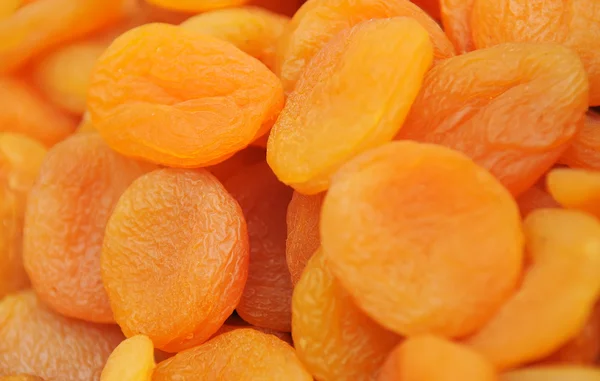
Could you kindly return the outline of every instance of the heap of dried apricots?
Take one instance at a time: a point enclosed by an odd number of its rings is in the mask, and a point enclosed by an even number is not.
[[[594,0],[65,0],[0,0],[0,381],[316,380],[321,381],[600,381],[600,111],[600,2]]]

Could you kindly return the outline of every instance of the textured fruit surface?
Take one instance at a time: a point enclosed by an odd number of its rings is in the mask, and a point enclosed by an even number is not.
[[[115,319],[128,337],[143,333],[151,338],[156,348],[170,352],[180,351],[202,343],[216,331],[233,311],[240,299],[248,273],[248,235],[241,209],[214,176],[203,170],[160,169],[138,178],[122,195],[107,225],[101,259],[102,279],[108,294]]]
[[[390,354],[382,368],[377,381],[396,381],[400,380],[421,381],[455,381],[459,380],[480,381],[496,381],[497,377],[493,366],[481,355],[464,346],[433,336],[415,336],[408,339],[402,343]]]
[[[101,376],[101,381],[150,381],[155,364],[154,361],[154,350],[152,342],[147,336],[137,335],[125,340],[118,345],[109,357],[103,369]]]
[[[577,55],[563,47],[547,44],[504,44],[496,47],[476,51],[449,59],[434,67],[426,76],[421,90],[399,134],[399,138],[439,144],[461,151],[492,173],[516,196],[534,184],[557,160],[575,135],[582,128],[587,104],[587,86],[586,74]]]
[[[272,335],[259,332],[253,329],[237,329],[218,336],[204,344],[182,352],[158,365],[153,375],[153,381],[172,380],[194,380],[201,379],[207,381],[225,380],[248,381],[258,380],[271,381],[287,380],[292,381],[308,381],[313,379],[298,359],[291,346]]]
[[[320,215],[325,193],[310,196],[304,195],[295,191],[288,206],[286,219],[287,227],[286,254],[287,265],[291,275],[292,283],[297,284],[308,261],[320,246]]]
[[[250,146],[237,153],[230,158],[218,164],[205,168],[211,173],[222,183],[224,183],[230,178],[240,172],[244,171],[249,167],[265,160],[266,156],[266,151],[262,148]]]
[[[387,355],[400,340],[399,336],[381,327],[357,307],[348,293],[334,277],[322,252],[319,251],[309,260],[305,270],[295,288],[293,298],[293,307],[292,332],[298,356],[317,380],[324,381],[363,380],[374,380]]]
[[[265,161],[252,166],[232,177],[224,183],[225,187],[241,206],[247,225],[250,247],[250,258],[247,281],[240,301],[236,308],[237,313],[246,321],[256,326],[287,332],[291,331],[291,301],[293,287],[285,256],[286,234],[286,211],[292,196],[292,189],[279,182]]]
[[[432,48],[427,31],[416,21],[406,17],[367,21],[342,32],[330,41],[311,61],[302,75],[294,91],[290,95],[284,108],[270,134],[267,149],[267,160],[280,180],[305,194],[316,194],[328,188],[331,175],[346,161],[361,152],[391,140],[401,126],[420,87],[422,79],[432,62]],[[364,91],[357,92],[358,87]]]
[[[574,1],[556,0],[476,0],[473,5],[471,21],[472,33],[476,47],[480,49],[506,42],[540,42],[560,44],[577,52],[585,67],[589,77],[590,88],[589,101],[591,105],[600,105],[600,6],[596,0],[578,0]]]
[[[9,77],[0,77],[0,101],[2,105],[0,112],[0,131],[19,133],[40,141],[46,145],[51,146],[64,138],[75,130],[76,122],[50,105],[31,87],[23,81]]]
[[[596,170],[600,170],[600,113],[589,112],[586,117],[584,126],[581,130],[575,137],[571,144],[560,158],[560,162],[574,168],[579,168]]]
[[[99,59],[92,75],[88,99],[88,107],[94,124],[111,147],[123,154],[170,166],[185,167],[207,166],[224,160],[247,145],[257,137],[267,132],[283,105],[283,92],[279,79],[263,64],[226,41],[166,24],[148,24],[129,31],[117,38]]]
[[[556,366],[552,367],[538,367],[526,368],[506,373],[500,377],[500,381],[600,381],[600,371],[596,368]]]
[[[382,325],[400,334],[407,335],[431,333],[446,337],[459,337],[472,333],[484,324],[513,292],[521,273],[523,239],[518,208],[510,195],[494,177],[460,153],[441,146],[404,141],[390,143],[364,153],[345,165],[336,175],[325,198],[321,215],[321,237],[323,250],[335,275],[356,300],[359,306]]]
[[[424,10],[433,18],[437,20],[440,19],[440,0],[412,0],[410,1],[414,3]]]
[[[306,2],[294,16],[278,48],[277,72],[282,80],[286,92],[291,92],[307,66],[313,58],[335,35],[364,21],[378,18],[407,17],[414,19],[425,29],[431,40],[436,61],[454,56],[454,48],[437,23],[416,5],[407,0],[311,0]],[[413,56],[408,52],[403,52],[403,58],[397,59],[390,54],[395,54],[393,45],[389,45],[389,58],[377,58],[369,54],[363,56],[361,62],[366,65],[365,56],[373,60],[381,60],[385,63],[394,62],[400,65],[405,65],[406,57]],[[383,50],[383,46],[396,40],[399,36],[391,37],[387,36],[372,44]],[[366,86],[360,86],[364,89],[368,88],[369,94],[376,94],[376,90]],[[388,78],[375,76],[384,83]],[[411,39],[418,36],[410,36]],[[386,44],[380,42],[386,40]]]
[[[532,212],[525,220],[524,225],[529,266],[521,283],[520,289],[507,301],[484,327],[466,341],[471,346],[491,360],[498,369],[512,368],[533,361],[542,359],[558,349],[581,331],[592,311],[600,290],[600,279],[597,275],[600,270],[600,223],[594,218],[581,212],[556,209],[543,209]]]
[[[0,225],[1,229],[0,234],[0,299],[10,293],[26,287],[29,283],[28,278],[23,266],[22,251],[23,230],[26,202],[29,192],[35,181],[44,157],[46,150],[41,144],[24,136],[10,133],[0,133]]]
[[[258,59],[273,71],[275,64],[277,43],[289,21],[287,17],[256,7],[244,7],[240,8],[225,9],[201,14],[191,18],[180,25],[185,29],[205,34],[230,42],[241,50]]]
[[[547,185],[551,194],[558,203],[567,208],[581,210],[600,218],[600,171],[594,171],[571,169],[554,169],[547,175]]]
[[[76,39],[102,27],[117,19],[122,13],[124,0],[39,0],[23,6],[10,16],[0,20],[0,73],[6,73],[17,69],[36,55],[59,44]]]
[[[16,375],[10,376],[0,377],[0,381],[45,381],[41,378],[36,376],[30,375],[26,375],[22,374],[20,375]]]
[[[47,381],[82,381],[99,380],[102,369],[111,352],[124,338],[117,326],[97,325],[63,317],[54,313],[45,307],[32,291],[9,295],[0,302],[0,376],[23,373],[38,376]]]
[[[240,6],[248,2],[250,0],[146,0],[150,3],[167,9],[194,12],[204,12],[216,9]]]
[[[100,272],[100,258],[105,227],[115,205],[121,195],[134,179],[151,169],[149,165],[140,163],[122,156],[111,150],[98,134],[77,134],[58,144],[49,151],[42,165],[38,179],[31,191],[27,205],[23,247],[23,260],[33,286],[40,298],[55,310],[63,315],[99,323],[114,322],[108,298],[103,285]]]
[[[518,205],[522,216],[525,217],[535,210],[545,208],[556,208],[561,206],[551,195],[546,188],[545,181],[545,177],[544,177],[530,188],[519,195],[516,199]]]
[[[441,18],[445,33],[452,42],[455,47],[457,52],[461,54],[471,51],[475,49],[471,29],[471,18],[474,0],[440,0],[441,6]]]

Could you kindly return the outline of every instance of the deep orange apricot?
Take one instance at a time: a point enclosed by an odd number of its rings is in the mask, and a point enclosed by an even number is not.
[[[520,369],[502,374],[499,381],[600,381],[600,369],[589,367],[565,366],[549,366],[545,367],[533,367]]]
[[[600,171],[593,171],[570,169],[555,169],[550,172],[547,177],[547,185],[551,194],[558,203],[567,208],[581,210],[600,218]]]
[[[471,18],[474,0],[440,0],[441,4],[441,18],[444,29],[448,37],[454,45],[457,52],[461,54],[466,53],[475,49],[471,29]]]
[[[577,134],[569,147],[563,154],[559,160],[560,163],[567,165],[573,168],[578,168],[594,170],[600,170],[600,114],[593,112],[589,112],[586,117],[584,125],[581,131]]]
[[[150,3],[163,8],[173,10],[197,13],[223,8],[242,6],[250,0],[145,0]]]

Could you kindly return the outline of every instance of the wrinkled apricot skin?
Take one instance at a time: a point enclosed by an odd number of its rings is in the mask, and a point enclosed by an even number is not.
[[[407,0],[312,0],[306,2],[294,16],[279,45],[276,71],[281,79],[286,92],[292,91],[305,68],[315,55],[337,34],[362,22],[373,19],[407,16],[417,21],[429,34],[433,46],[435,59],[440,60],[451,57],[455,54],[454,48],[437,23],[416,5]],[[384,62],[402,62],[403,60],[384,59]]]
[[[2,105],[0,112],[0,132],[8,132],[19,133],[40,141],[48,147],[60,141],[75,130],[76,122],[50,105],[31,87],[21,80],[8,77],[0,77],[0,101]]]
[[[269,130],[283,105],[283,92],[279,79],[261,63],[226,41],[166,24],[148,24],[129,31],[117,38],[100,58],[92,75],[88,99],[88,107],[93,123],[110,146],[122,154],[173,167],[199,167],[215,164],[226,159]]]
[[[455,381],[459,380],[480,381],[496,381],[497,377],[494,368],[484,357],[464,346],[433,336],[414,336],[400,344],[390,354],[382,368],[377,381],[396,381],[400,380],[421,381]]]
[[[524,227],[530,266],[526,272],[520,288],[475,335],[467,339],[466,343],[487,357],[499,369],[513,368],[519,365],[542,359],[558,349],[581,331],[592,311],[600,290],[600,279],[597,275],[600,268],[600,223],[594,218],[581,212],[558,209],[542,209],[533,212],[525,219]],[[544,324],[539,323],[542,316]]]
[[[589,112],[586,117],[584,126],[580,132],[576,135],[572,143],[559,160],[560,163],[567,165],[573,168],[579,168],[600,171],[600,114]]]
[[[38,179],[31,191],[27,207],[24,233],[23,256],[26,270],[39,297],[56,311],[66,316],[99,323],[109,323],[114,322],[108,298],[103,285],[100,272],[100,258],[105,226],[118,199],[132,181],[153,167],[128,159],[111,150],[97,134],[77,134],[53,147],[49,152],[41,168]]]
[[[102,27],[117,19],[122,13],[124,0],[39,0],[23,6],[7,18],[0,19],[0,73],[5,73],[13,71],[21,66],[38,54],[61,43],[76,39]]]
[[[571,366],[551,366],[547,367],[538,367],[526,368],[509,372],[504,374],[500,377],[500,381],[600,381],[600,371],[596,368],[591,368]]]
[[[61,380],[68,381],[98,381],[103,367],[112,350],[124,339],[117,326],[97,325],[63,317],[52,312],[45,307],[32,291],[27,291],[5,297],[0,303],[0,376],[19,374],[28,374],[40,377],[47,381]]]
[[[463,54],[475,49],[471,31],[471,17],[474,0],[440,0],[441,6],[441,16],[442,24],[447,35],[459,54]]]
[[[569,169],[554,169],[547,175],[547,184],[550,192],[555,199],[563,206],[567,208],[581,210],[600,218],[600,171],[593,171]]]
[[[201,344],[214,334],[236,307],[240,299],[247,278],[249,253],[248,234],[241,208],[214,176],[203,170],[160,169],[140,177],[122,194],[107,224],[101,259],[102,279],[108,294],[115,319],[127,337],[143,334],[151,338],[156,348],[169,352],[176,352]]]
[[[147,336],[139,335],[125,340],[118,345],[109,357],[103,369],[101,376],[101,381],[151,381],[152,373],[155,366],[154,359],[154,350],[152,342]]]
[[[357,307],[351,297],[333,276],[321,250],[317,252],[308,262],[306,268],[294,290],[293,305],[292,333],[296,347],[297,355],[316,379],[323,381],[362,380],[371,380],[375,378],[387,355],[400,340],[399,336],[381,327]]]
[[[249,381],[257,380],[272,381],[286,380],[293,381],[309,381],[313,379],[298,359],[291,346],[272,335],[262,333],[252,329],[237,329],[218,336],[203,345],[181,352],[158,365],[153,375],[152,381],[181,380],[195,380],[200,379],[208,381],[226,380]]]
[[[167,9],[191,12],[204,12],[222,8],[242,6],[250,0],[146,0],[150,3]]]
[[[18,375],[14,376],[10,376],[0,377],[0,381],[45,381],[41,378],[36,376],[28,375]]]
[[[30,283],[23,266],[22,251],[23,230],[26,202],[30,190],[36,179],[45,154],[46,150],[41,144],[24,136],[10,133],[0,133],[0,225],[2,229],[0,233],[0,299],[6,295],[26,287]]]
[[[309,196],[304,195],[298,192],[294,192],[287,210],[286,222],[287,226],[286,258],[292,281],[294,285],[298,282],[308,261],[320,246],[320,235],[319,231],[320,223],[320,213],[325,193]]]
[[[554,0],[529,0],[525,2],[518,0],[475,0],[473,7],[471,20],[472,32],[476,48],[480,49],[507,42],[532,42],[561,44],[577,53],[581,59],[589,77],[590,90],[589,97],[589,105],[600,105],[600,8],[596,0],[580,0],[576,1]]]
[[[321,215],[321,244],[335,276],[352,295],[361,309],[385,327],[402,335],[433,334],[445,337],[460,337],[473,333],[489,319],[515,289],[521,272],[523,239],[518,208],[510,195],[493,176],[460,153],[441,146],[404,141],[388,143],[361,155],[346,164],[335,176],[325,199]]]
[[[422,79],[432,62],[432,47],[427,31],[416,21],[405,17],[366,21],[342,32],[334,38],[313,58],[300,78],[295,89],[288,98],[286,104],[270,134],[267,147],[267,161],[280,180],[303,194],[316,194],[328,188],[331,175],[346,161],[361,152],[391,140],[401,126],[420,87]],[[398,62],[391,67],[388,62]],[[379,44],[383,40],[387,41],[385,45]],[[357,93],[357,88],[366,89]]]
[[[588,87],[585,72],[579,58],[572,52],[564,47],[548,44],[505,44],[475,51],[449,59],[432,68],[426,76],[420,93],[417,97],[403,127],[397,138],[439,144],[461,151],[495,175],[514,195],[518,195],[532,186],[557,160],[583,125],[585,112],[587,108]]]

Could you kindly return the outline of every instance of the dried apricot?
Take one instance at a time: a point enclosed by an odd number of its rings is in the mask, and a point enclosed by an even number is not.
[[[151,381],[152,372],[155,366],[154,357],[154,350],[152,342],[147,336],[137,335],[125,340],[118,345],[110,355],[103,369],[101,376],[101,381]]]
[[[395,381],[399,380],[422,381],[455,381],[459,380],[480,381],[496,381],[497,377],[494,368],[484,357],[465,346],[433,336],[417,336],[409,338],[392,351],[382,368],[377,381]]]
[[[271,381],[287,380],[292,381],[310,381],[312,378],[298,359],[292,347],[274,336],[251,329],[237,329],[229,332],[222,334],[199,346],[179,353],[173,357],[159,364],[155,370],[152,380],[157,381],[178,379],[183,380],[201,379],[207,381],[225,380],[248,381],[258,380]]]
[[[533,185],[557,160],[583,125],[587,102],[588,87],[585,72],[579,58],[567,48],[549,44],[505,44],[486,49],[478,50],[446,60],[433,68],[426,76],[420,93],[417,97],[403,127],[398,134],[399,138],[439,144],[461,151],[495,175],[514,195],[518,195]]]
[[[225,41],[166,24],[148,24],[131,30],[117,38],[100,58],[93,73],[88,98],[88,108],[95,126],[112,148],[126,155],[165,165],[181,167],[197,167],[215,164],[226,159],[269,130],[283,104],[283,93],[280,82],[272,72],[257,60]]]
[[[277,43],[289,21],[287,17],[256,7],[237,8],[225,9],[204,13],[191,18],[181,24],[184,29],[205,34],[230,42],[241,50],[258,59],[273,71],[275,64]]]
[[[487,321],[515,289],[521,272],[523,239],[518,208],[510,195],[493,176],[460,153],[441,146],[404,141],[389,143],[364,153],[345,165],[335,176],[324,202],[321,214],[321,242],[334,274],[355,299],[358,305],[380,324],[400,334],[407,335],[430,333],[446,337],[461,337],[474,332]]]
[[[49,152],[40,170],[39,178],[30,193],[26,214],[26,223],[24,231],[23,256],[26,270],[39,297],[56,311],[66,316],[99,323],[114,322],[108,298],[103,285],[100,272],[100,258],[105,227],[112,211],[119,198],[132,181],[152,168],[148,165],[128,159],[111,150],[97,134],[77,134],[53,147]]]
[[[404,16],[416,20],[425,30],[430,37],[433,48],[433,54],[436,60],[440,60],[451,57],[455,54],[454,48],[437,23],[416,5],[407,0],[312,0],[306,2],[294,16],[282,39],[277,52],[277,67],[276,71],[282,80],[285,92],[291,92],[307,66],[313,58],[335,35],[364,21],[370,20]],[[377,61],[383,67],[390,67],[389,63],[393,62],[392,68],[406,65],[406,57],[413,57],[410,52],[405,51],[396,46],[389,45],[389,49],[385,50],[386,44],[407,39],[394,36],[384,36],[377,40],[373,40],[371,48],[389,52],[389,57],[372,56],[373,52],[365,49],[362,56],[352,59],[361,62],[364,68],[369,66],[365,57],[369,57],[369,61]],[[376,95],[380,85],[388,81],[387,77],[380,77],[379,73],[373,77],[380,80],[374,88],[365,82],[365,78],[357,72],[356,77],[364,82],[350,89],[368,89],[367,94]],[[398,48],[402,54],[402,58],[395,58],[390,54],[396,54]],[[420,36],[415,38],[421,39],[420,32],[416,32]],[[350,105],[346,110],[353,110]]]
[[[241,6],[248,2],[250,0],[145,0],[150,3],[166,9],[190,12],[198,13],[223,8]]]
[[[64,317],[53,312],[45,307],[32,291],[27,291],[5,297],[0,303],[0,376],[23,373],[38,376],[48,381],[61,380],[85,381],[99,380],[102,369],[112,350],[124,339],[118,327],[109,325],[98,325]]]
[[[486,356],[499,369],[512,368],[522,364],[541,359],[551,354],[580,332],[590,315],[600,291],[600,279],[597,275],[600,270],[600,223],[594,218],[581,212],[558,209],[543,209],[532,212],[525,220],[524,227],[529,265],[520,288],[476,334],[466,340],[467,344]]]
[[[203,170],[160,169],[138,178],[121,196],[107,225],[101,259],[102,279],[108,294],[115,319],[127,337],[143,334],[151,338],[156,348],[169,352],[176,352],[202,343],[215,333],[235,308],[241,297],[248,270],[248,233],[240,207],[213,175]]]
[[[595,170],[600,170],[600,113],[589,112],[586,117],[584,126],[580,132],[575,137],[572,143],[562,155],[559,162],[574,168],[579,168]]]
[[[600,105],[600,37],[600,7],[597,0],[580,0],[576,1],[554,0],[530,0],[526,1],[506,0],[476,0],[473,5],[471,21],[472,33],[476,48],[480,49],[507,42],[531,42],[561,44],[577,53],[581,59],[589,77],[589,84],[590,88],[589,101],[590,105]]]
[[[455,47],[458,53],[463,54],[475,49],[471,29],[471,18],[474,0],[440,0],[441,4],[441,18],[444,29],[448,37]]]
[[[571,366],[552,366],[550,367],[535,367],[520,369],[503,374],[500,378],[501,381],[600,381],[600,370],[596,368],[591,368]]]
[[[0,381],[45,381],[41,378],[36,376],[23,374],[21,375],[20,375],[0,377]]]
[[[46,150],[41,144],[24,136],[10,133],[0,133],[0,225],[3,229],[0,233],[0,300],[6,295],[25,287],[30,283],[23,266],[22,251],[23,230],[26,202],[29,192],[36,179],[45,154]]]
[[[76,127],[75,121],[51,106],[31,87],[23,81],[15,78],[5,77],[0,77],[0,100],[3,106],[0,112],[0,131],[19,133],[40,141],[48,147],[58,142],[74,131]]]
[[[286,234],[286,211],[292,195],[292,190],[277,180],[266,162],[261,162],[245,169],[225,182],[224,186],[242,207],[248,230],[250,247],[250,257],[247,281],[241,298],[236,308],[237,313],[246,321],[256,326],[287,332],[291,331],[291,300],[293,287],[285,256]]]
[[[600,218],[600,171],[592,171],[572,169],[554,169],[548,174],[547,181],[549,190],[553,197],[562,205],[568,208],[581,210]]]
[[[327,381],[356,380],[369,380],[375,378],[387,355],[400,340],[399,336],[381,327],[357,307],[351,297],[333,276],[322,252],[318,252],[310,259],[302,276],[294,289],[293,304],[292,334],[295,342],[297,355],[317,380]]]
[[[432,62],[432,49],[428,33],[417,21],[407,18],[392,18],[364,22],[342,32],[330,41],[310,62],[287,101],[285,106],[270,134],[267,149],[267,160],[280,180],[304,194],[316,194],[328,188],[331,175],[346,161],[363,151],[391,140],[401,126],[420,87],[422,79]],[[355,92],[359,88],[365,91]]]
[[[288,268],[290,272],[292,281],[294,285],[298,282],[308,261],[320,246],[320,236],[319,232],[321,207],[326,193],[308,196],[295,191],[288,206],[286,221],[287,226],[286,257]]]

